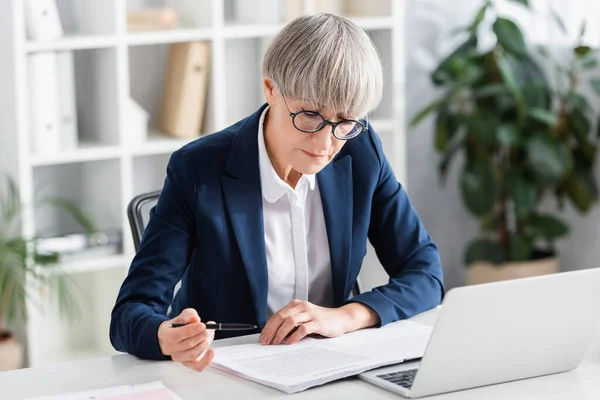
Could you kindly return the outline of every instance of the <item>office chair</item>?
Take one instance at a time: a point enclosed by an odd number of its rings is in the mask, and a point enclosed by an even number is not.
[[[160,193],[160,191],[155,191],[136,196],[130,202],[127,209],[128,218],[130,223],[134,243],[136,252],[139,249],[140,243],[145,229],[149,219],[150,210],[157,204]],[[362,289],[358,278],[352,289],[352,298],[360,294]]]

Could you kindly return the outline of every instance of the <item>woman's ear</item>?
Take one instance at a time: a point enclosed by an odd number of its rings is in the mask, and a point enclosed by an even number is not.
[[[266,78],[263,81],[263,90],[267,103],[271,106],[275,105],[277,91],[274,84],[270,79]]]

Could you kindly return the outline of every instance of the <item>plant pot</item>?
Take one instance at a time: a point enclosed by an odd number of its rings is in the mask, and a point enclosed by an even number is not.
[[[546,254],[546,256],[532,259],[534,260],[519,262],[511,262],[499,265],[495,265],[488,262],[475,262],[467,267],[467,284],[469,285],[522,278],[550,274],[559,272],[559,262],[557,256]]]
[[[16,339],[15,335],[9,331],[0,332],[0,371],[7,371],[21,368],[23,365],[23,347]]]

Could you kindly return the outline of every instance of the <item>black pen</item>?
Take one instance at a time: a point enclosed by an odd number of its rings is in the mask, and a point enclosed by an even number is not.
[[[258,326],[254,325],[247,324],[231,323],[216,323],[214,324],[206,324],[206,329],[212,329],[220,331],[228,331],[243,330],[247,330],[258,329]],[[187,324],[179,323],[170,324],[173,329],[174,328],[185,326]]]

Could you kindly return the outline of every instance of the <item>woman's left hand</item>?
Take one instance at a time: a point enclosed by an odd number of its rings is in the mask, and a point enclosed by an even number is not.
[[[272,344],[279,345],[285,340],[285,344],[294,344],[309,334],[317,334],[327,337],[336,337],[348,332],[374,325],[379,322],[379,317],[371,308],[359,303],[351,303],[339,308],[329,308],[318,306],[307,301],[293,300],[269,319],[259,338],[259,342],[264,345]]]

